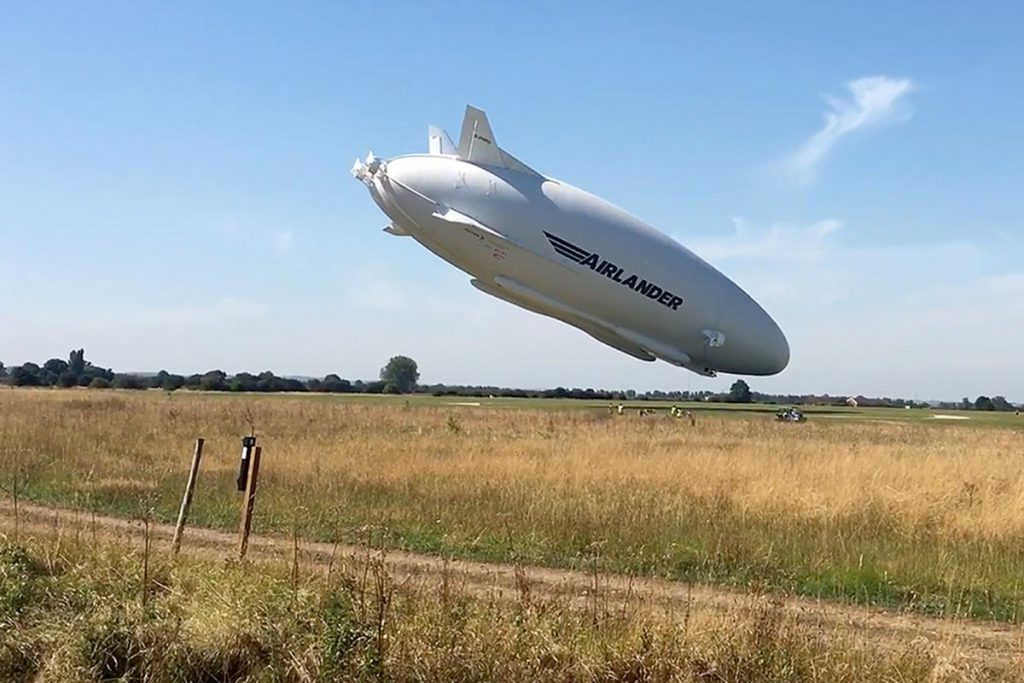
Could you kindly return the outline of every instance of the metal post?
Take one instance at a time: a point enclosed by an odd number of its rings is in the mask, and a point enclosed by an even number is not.
[[[186,523],[197,479],[204,443],[204,438],[196,438],[195,447],[189,475],[180,508],[173,539],[173,554],[179,553],[184,528]]]
[[[239,533],[239,542],[238,553],[239,559],[243,559],[246,553],[251,526],[251,519],[253,511],[258,479],[261,454],[261,447],[257,446],[253,449],[251,465],[249,469],[242,506],[242,516]]]
[[[246,489],[252,451],[256,444],[256,437],[252,435],[242,438],[242,449],[238,474],[236,478],[236,488],[240,493]]]

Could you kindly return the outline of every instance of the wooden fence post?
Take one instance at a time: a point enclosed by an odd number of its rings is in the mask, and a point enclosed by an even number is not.
[[[149,564],[151,537],[150,532],[150,521],[152,511],[148,510],[143,520],[144,528],[144,539],[143,570],[142,585],[141,602],[143,611],[146,610],[148,602],[149,580]]]
[[[173,554],[179,553],[183,533],[192,500],[198,474],[204,443],[204,438],[196,438],[195,447],[189,475],[180,508],[174,535],[173,540]]]
[[[249,469],[245,492],[242,504],[242,517],[239,532],[239,542],[238,553],[239,559],[243,559],[246,553],[251,526],[251,520],[257,487],[262,447],[256,446],[253,451],[251,464]]]

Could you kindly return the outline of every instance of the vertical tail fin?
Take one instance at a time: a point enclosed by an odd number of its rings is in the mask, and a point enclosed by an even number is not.
[[[432,125],[428,127],[429,153],[433,155],[458,155],[458,150],[448,134],[442,129]]]
[[[463,123],[457,152],[459,158],[470,162],[504,168],[537,176],[541,175],[524,164],[507,152],[498,147],[485,112],[468,104]]]
[[[485,112],[467,104],[466,111],[462,127],[458,149],[459,157],[466,160],[494,166],[504,166],[503,161]]]

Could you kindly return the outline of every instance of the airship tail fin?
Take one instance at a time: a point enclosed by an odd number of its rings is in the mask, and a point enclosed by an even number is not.
[[[540,177],[542,176],[507,152],[503,150],[497,145],[485,112],[467,104],[457,152],[460,159],[475,163],[503,168]]]
[[[433,155],[458,155],[458,149],[446,131],[438,127],[432,125],[428,127],[429,153]]]

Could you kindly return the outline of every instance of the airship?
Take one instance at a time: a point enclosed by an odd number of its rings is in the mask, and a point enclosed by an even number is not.
[[[371,154],[355,162],[352,171],[390,221],[383,231],[391,235],[409,237],[468,275],[477,290],[524,309],[565,322],[605,344],[642,361],[661,360],[707,377],[723,373],[746,375],[770,375],[782,372],[791,357],[786,337],[771,316],[738,285],[677,241],[609,202],[565,182],[542,175],[498,146],[485,112],[468,105],[457,147],[445,131],[430,125],[427,152],[380,159]]]

